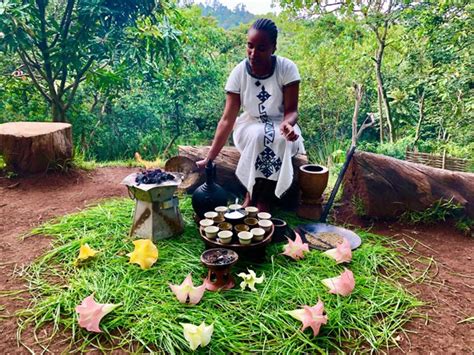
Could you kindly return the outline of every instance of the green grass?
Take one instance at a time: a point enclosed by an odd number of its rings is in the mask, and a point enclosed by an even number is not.
[[[366,216],[366,209],[363,200],[359,196],[354,194],[351,199],[351,203],[354,211],[357,216],[361,217]]]
[[[459,204],[453,201],[453,199],[447,200],[441,199],[434,202],[431,206],[424,210],[420,211],[406,211],[400,216],[400,220],[411,224],[424,223],[432,223],[436,222],[445,221],[450,218],[461,218],[464,207]]]
[[[129,264],[125,254],[133,250],[132,240],[128,235],[132,217],[133,203],[128,200],[112,200],[73,215],[69,215],[34,230],[31,239],[46,235],[55,236],[52,250],[39,259],[25,271],[33,301],[30,307],[20,313],[20,336],[26,327],[32,326],[37,334],[43,335],[42,346],[47,348],[54,338],[44,339],[43,329],[49,329],[50,335],[61,332],[61,337],[70,337],[67,351],[85,351],[95,348],[105,352],[115,348],[137,351],[159,351],[169,353],[180,353],[190,351],[179,322],[214,324],[215,330],[210,344],[201,352],[222,353],[276,352],[293,353],[299,352],[317,353],[382,349],[395,345],[395,335],[414,314],[413,310],[421,304],[398,283],[401,278],[412,278],[412,270],[405,265],[393,248],[383,247],[384,238],[360,231],[364,244],[354,252],[353,260],[348,266],[354,273],[357,287],[348,298],[329,294],[320,280],[340,274],[344,268],[316,251],[308,254],[304,260],[294,262],[279,254],[283,245],[272,245],[267,252],[266,263],[251,265],[240,261],[233,270],[234,275],[250,266],[259,274],[265,273],[265,282],[257,286],[258,292],[242,291],[238,288],[220,293],[206,292],[201,302],[196,306],[180,305],[169,288],[168,283],[180,284],[191,271],[195,285],[206,276],[206,270],[199,261],[204,248],[192,219],[192,211],[190,197],[180,201],[186,224],[185,233],[179,237],[158,242],[159,260],[150,270],[143,271],[137,265]],[[102,334],[90,333],[78,327],[75,307],[87,296],[94,292],[97,302],[122,304],[101,321]],[[309,329],[301,333],[301,324],[284,312],[316,303],[319,299],[323,300],[329,320],[316,338]],[[101,251],[96,259],[80,267],[73,267],[81,242]],[[299,220],[289,217],[288,222],[294,226]]]
[[[464,235],[474,237],[474,220],[468,217],[464,216],[457,220],[455,224],[456,229],[457,229],[463,233]]]
[[[73,163],[74,167],[79,169],[86,170],[93,170],[98,168],[107,167],[141,167],[143,166],[132,159],[101,162],[97,162],[93,160],[88,161],[74,158]]]

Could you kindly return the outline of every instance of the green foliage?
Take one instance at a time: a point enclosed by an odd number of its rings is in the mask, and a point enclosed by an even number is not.
[[[451,200],[447,200],[442,199],[435,202],[428,208],[422,211],[406,211],[401,215],[400,220],[411,224],[424,223],[432,223],[436,222],[445,221],[449,218],[455,217],[460,218],[462,214],[464,208],[459,204],[456,203]]]
[[[62,336],[70,337],[70,347],[65,351],[86,351],[92,347],[109,352],[114,348],[137,352],[152,352],[181,353],[190,351],[180,323],[213,323],[215,329],[210,344],[203,350],[213,353],[272,352],[324,352],[361,351],[369,346],[375,350],[386,348],[396,343],[395,335],[412,315],[412,309],[421,304],[401,287],[397,280],[402,277],[413,279],[413,272],[392,248],[382,247],[382,237],[360,231],[364,244],[354,252],[350,267],[356,278],[356,288],[348,298],[329,294],[320,279],[336,276],[344,269],[315,251],[308,254],[303,261],[295,262],[280,255],[282,245],[271,245],[265,263],[253,264],[242,260],[233,269],[234,275],[251,267],[258,275],[265,274],[264,284],[257,286],[258,292],[242,291],[237,287],[225,292],[206,292],[202,301],[196,306],[184,305],[178,302],[169,288],[169,283],[178,284],[191,272],[196,285],[204,278],[207,271],[198,258],[205,249],[192,218],[191,198],[186,198],[180,202],[186,224],[185,233],[181,236],[158,242],[159,260],[150,270],[143,271],[137,265],[129,264],[126,254],[133,249],[132,238],[128,236],[133,202],[129,200],[110,201],[76,214],[67,216],[34,230],[35,234],[54,236],[53,248],[25,271],[33,300],[31,307],[21,313],[20,332],[31,324],[37,333],[46,326]],[[103,319],[100,326],[104,333],[99,336],[78,328],[75,307],[92,292],[100,303],[120,303],[121,305]],[[301,324],[284,312],[316,303],[319,299],[323,300],[329,320],[315,339],[310,331],[300,332]],[[100,251],[97,258],[79,267],[73,266],[82,242]],[[301,223],[293,218],[292,223]]]
[[[419,111],[421,98],[423,98],[424,121],[420,133],[422,138],[429,142],[435,142],[439,146],[453,140],[457,146],[462,147],[474,141],[474,133],[472,119],[474,112],[473,96],[469,93],[472,91],[473,37],[473,9],[472,2],[462,0],[460,1],[427,1],[424,5],[412,6],[403,12],[402,23],[406,28],[399,40],[401,53],[405,59],[401,64],[397,76],[394,80],[395,85],[404,87],[403,91],[407,97],[406,103],[414,106],[412,111]],[[470,157],[464,153],[463,157]],[[471,146],[471,157],[473,152]]]
[[[367,92],[371,92],[367,72],[367,66],[372,66],[368,53],[372,52],[372,41],[365,30],[359,27],[357,22],[352,20],[339,20],[336,16],[329,15],[317,21],[294,21],[277,19],[277,23],[281,31],[278,47],[279,54],[290,58],[296,62],[302,77],[299,109],[300,121],[305,138],[308,142],[307,149],[315,152],[318,161],[326,161],[332,151],[327,149],[332,146],[336,150],[340,149],[343,144],[340,138],[347,137],[350,133],[354,101],[354,96],[351,88],[354,80],[368,85]],[[361,121],[370,108],[365,100],[360,113]]]
[[[84,155],[84,153],[77,149],[76,149],[74,154],[74,158],[72,164],[74,168],[85,170],[87,171],[102,167],[143,167],[134,159],[122,160],[118,160],[103,162],[98,162],[94,160],[87,160]]]
[[[243,23],[250,23],[256,16],[247,11],[246,7],[243,3],[239,4],[232,10],[222,4],[219,1],[215,0],[211,3],[207,4],[201,4],[197,5],[202,9],[202,14],[205,16],[211,16],[216,18],[220,26],[226,29],[238,26]]]
[[[366,216],[366,210],[365,205],[361,197],[356,195],[353,195],[351,199],[351,202],[353,209],[357,216],[361,217]]]
[[[174,61],[161,61],[140,70],[146,74],[141,80],[128,79],[128,84],[116,91],[112,97],[106,92],[102,94],[102,85],[98,89],[95,84],[87,87],[87,91],[98,97],[99,103],[95,105],[94,111],[78,110],[76,115],[72,120],[76,127],[75,134],[76,142],[81,142],[81,147],[87,157],[99,160],[130,159],[137,150],[145,158],[152,158],[158,156],[174,154],[173,148],[180,143],[197,143],[211,139],[224,105],[225,95],[222,88],[230,67],[227,62],[234,57],[235,42],[241,43],[242,37],[238,34],[229,34],[217,26],[214,20],[202,17],[197,7],[182,10],[179,17],[174,18],[173,27],[180,29],[181,46],[174,49]],[[91,103],[85,103],[86,108]]]
[[[123,5],[108,4],[89,18],[82,15],[101,2],[82,2],[73,8],[74,20],[66,37],[60,33],[61,18],[69,1],[50,0],[45,10],[47,44],[53,54],[49,60],[57,77],[51,87],[43,78],[45,67],[44,53],[33,40],[44,38],[38,26],[42,17],[38,9],[40,2],[2,1],[3,16],[0,20],[0,90],[0,122],[21,121],[47,121],[52,119],[50,109],[56,105],[56,114],[67,107],[67,118],[73,125],[74,144],[87,160],[131,159],[137,150],[147,159],[165,158],[175,153],[177,144],[209,144],[223,111],[225,96],[223,88],[232,67],[245,57],[246,24],[224,31],[213,17],[202,17],[202,10],[197,6],[176,9],[165,1],[152,10],[152,1],[138,1],[136,9]],[[474,156],[472,74],[472,5],[466,0],[456,1],[396,1],[383,60],[382,73],[391,109],[396,143],[379,142],[380,123],[364,132],[359,143],[361,149],[403,158],[407,147],[411,149],[416,145],[419,151],[468,158]],[[359,125],[369,113],[375,113],[378,122],[377,88],[373,57],[378,45],[374,31],[389,14],[369,8],[355,14],[356,6],[367,2],[346,1],[337,15],[328,13],[313,17],[307,15],[319,12],[326,1],[291,2],[279,1],[284,8],[301,11],[296,19],[293,12],[271,15],[279,27],[278,54],[296,61],[302,77],[299,106],[299,121],[310,160],[325,165],[340,164],[349,145],[354,104],[353,82],[364,84],[365,92],[358,117]],[[51,88],[61,88],[61,75],[67,70],[63,96],[66,101],[54,104],[44,96],[30,77],[18,46],[23,42],[25,53],[34,53],[40,67],[35,76],[47,97],[55,95]],[[92,64],[81,77],[74,95],[69,99],[79,73],[92,57]],[[115,20],[108,23],[94,20],[108,11]],[[10,19],[20,19],[21,35],[13,30]],[[216,2],[209,5],[224,11],[224,7]],[[130,14],[127,20],[122,14]]]
[[[153,48],[160,48],[160,53],[168,48],[168,43],[173,39],[168,32],[160,32],[157,23],[165,21],[169,6],[167,1],[141,0],[120,2],[98,1],[54,1],[42,0],[34,1],[6,0],[0,3],[0,31],[2,35],[0,49],[18,55],[24,67],[24,72],[28,74],[29,81],[52,108],[52,117],[54,121],[66,122],[66,113],[71,106],[79,85],[85,78],[87,73],[95,68],[114,65],[116,60],[132,63],[139,58],[140,48],[137,44],[141,41],[139,34],[153,38],[155,44]],[[149,28],[139,28],[142,23],[150,24]]]
[[[468,217],[461,217],[463,218],[458,219],[455,224],[456,229],[457,229],[463,233],[467,236],[469,236],[474,237],[474,220]]]
[[[401,139],[394,143],[388,143],[379,144],[375,142],[364,141],[360,143],[358,149],[366,151],[381,154],[404,160],[405,159],[406,151],[410,146],[412,148],[413,138],[409,136]]]

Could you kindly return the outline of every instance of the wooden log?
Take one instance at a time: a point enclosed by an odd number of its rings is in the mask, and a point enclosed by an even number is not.
[[[456,172],[429,167],[421,164],[413,163],[381,155],[356,151],[344,179],[344,188],[343,197],[347,202],[356,200],[364,206],[359,206],[365,216],[386,219],[398,218],[404,211],[424,211],[439,200],[450,200],[463,206],[465,214],[474,219],[474,173]]]
[[[227,190],[238,196],[242,196],[246,191],[236,176],[235,171],[241,155],[235,147],[225,146],[215,160],[217,167],[217,183],[224,187]],[[308,160],[306,155],[298,155],[293,158],[293,168],[294,166],[295,177],[292,185],[282,199],[286,203],[290,203],[292,208],[296,204],[295,200],[299,194],[297,181],[299,168],[301,165],[308,164]],[[211,146],[178,146],[178,155],[185,157],[195,162],[200,160],[206,157]],[[200,177],[193,185],[188,187],[187,191],[192,192],[201,184],[204,182],[204,172],[202,171]]]
[[[44,172],[50,168],[62,166],[72,160],[73,154],[72,134],[71,125],[66,123],[32,122],[12,122],[10,123],[0,124],[0,152],[3,156],[6,164],[7,169],[20,173],[35,173]]]

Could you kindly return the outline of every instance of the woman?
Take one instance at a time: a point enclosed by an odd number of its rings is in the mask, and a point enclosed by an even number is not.
[[[257,19],[248,31],[247,54],[248,58],[239,63],[230,74],[225,89],[227,94],[224,112],[218,124],[211,148],[206,158],[197,162],[198,167],[204,167],[209,160],[214,160],[221,150],[233,129],[233,140],[241,155],[235,174],[248,191],[243,205],[254,204],[262,211],[269,211],[269,199],[265,191],[271,190],[272,194],[279,197],[290,187],[293,177],[292,157],[298,153],[304,153],[303,140],[297,122],[298,97],[300,77],[296,65],[288,59],[274,55],[277,39],[277,28],[274,22],[268,19]],[[241,105],[244,112],[237,118]]]

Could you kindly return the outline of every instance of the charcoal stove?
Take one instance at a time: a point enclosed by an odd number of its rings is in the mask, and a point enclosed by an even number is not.
[[[130,231],[130,235],[150,239],[154,242],[164,239],[179,235],[184,231],[184,223],[179,208],[179,200],[175,193],[182,179],[178,174],[174,173],[175,179],[163,182],[159,184],[139,184],[136,182],[137,172],[127,176],[121,183],[127,186],[130,197],[136,201],[132,227]]]

